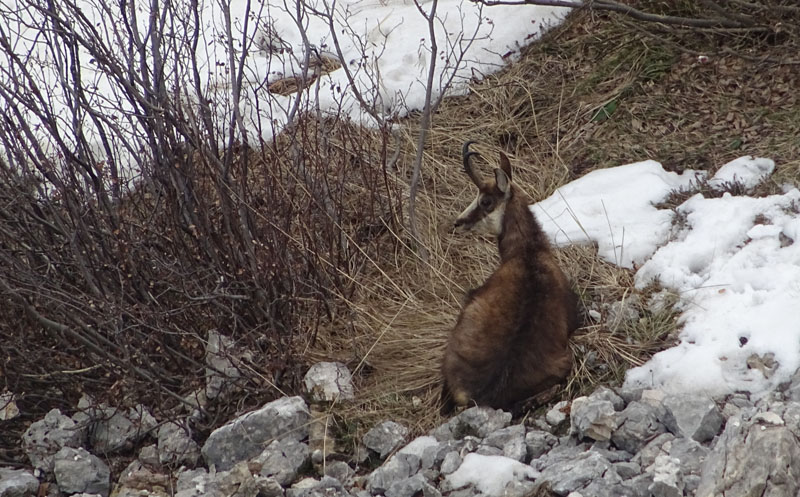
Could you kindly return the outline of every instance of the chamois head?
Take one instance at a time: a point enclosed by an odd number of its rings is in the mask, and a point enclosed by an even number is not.
[[[478,188],[478,193],[476,199],[455,219],[455,226],[466,230],[477,229],[498,237],[502,231],[502,222],[507,202],[511,197],[512,183],[511,166],[508,157],[500,151],[500,168],[494,169],[494,180],[484,181],[476,173],[471,162],[471,157],[479,154],[468,149],[474,141],[468,141],[463,145],[462,154],[464,171]]]

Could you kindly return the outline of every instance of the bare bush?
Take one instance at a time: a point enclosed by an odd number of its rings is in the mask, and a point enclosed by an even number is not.
[[[312,340],[317,326],[337,316],[337,299],[349,297],[366,260],[379,249],[380,233],[397,222],[399,197],[395,182],[387,171],[390,136],[386,128],[368,133],[339,115],[318,114],[301,92],[288,100],[293,109],[286,133],[274,140],[271,120],[258,121],[259,106],[288,105],[257,84],[249,95],[242,91],[248,68],[245,60],[254,43],[250,28],[237,40],[232,24],[264,22],[266,12],[248,12],[240,19],[219,3],[224,22],[217,53],[206,66],[198,53],[208,49],[196,5],[125,2],[115,6],[97,2],[103,21],[90,18],[76,3],[23,0],[1,12],[16,31],[0,26],[0,305],[5,312],[0,327],[4,353],[1,379],[11,391],[21,393],[22,425],[53,407],[72,409],[83,392],[119,405],[145,401],[160,412],[182,404],[184,396],[203,386],[205,342],[208,330],[218,330],[253,352],[246,367],[247,404],[294,389],[297,349]],[[13,430],[8,430],[0,446],[17,445]],[[309,55],[296,54],[308,71]],[[219,421],[211,416],[208,428]]]

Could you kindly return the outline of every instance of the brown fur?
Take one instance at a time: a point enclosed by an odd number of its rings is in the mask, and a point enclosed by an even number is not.
[[[470,228],[496,208],[505,205],[498,242],[500,265],[482,286],[469,292],[457,323],[450,335],[443,362],[443,411],[448,412],[454,407],[472,403],[510,410],[516,404],[549,388],[565,379],[572,367],[572,355],[568,344],[570,336],[577,326],[576,297],[555,259],[545,234],[529,209],[529,199],[511,183],[504,193],[497,187],[501,174],[496,170],[496,181],[478,185],[482,196],[492,196],[495,204],[492,210],[481,209],[480,203],[473,212],[463,214],[456,223]],[[501,153],[501,165],[510,183],[511,175],[509,160]]]

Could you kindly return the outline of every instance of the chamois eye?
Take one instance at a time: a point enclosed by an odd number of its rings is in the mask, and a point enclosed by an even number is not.
[[[479,203],[482,209],[489,210],[493,207],[493,199],[490,197],[485,196],[480,199]]]

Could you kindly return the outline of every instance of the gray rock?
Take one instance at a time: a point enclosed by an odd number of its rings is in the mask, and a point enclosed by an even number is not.
[[[207,367],[205,372],[206,382],[205,395],[207,399],[214,399],[236,388],[237,382],[241,381],[241,373],[232,359],[235,353],[235,341],[229,337],[220,334],[215,330],[209,330],[205,358]]]
[[[391,457],[381,466],[372,472],[367,478],[367,483],[366,487],[373,495],[385,493],[392,484],[408,478],[417,473],[420,467],[420,458],[413,454],[407,454],[399,452]]]
[[[462,462],[462,458],[459,453],[455,451],[450,451],[444,458],[441,464],[441,473],[445,475],[451,474],[457,470],[460,466]]]
[[[645,389],[639,388],[623,388],[618,391],[618,395],[622,398],[625,404],[636,401],[636,402],[641,401],[642,394]]]
[[[441,493],[433,486],[419,473],[408,478],[393,483],[385,492],[385,497],[413,497],[421,494],[424,497],[441,497]]]
[[[158,457],[160,464],[180,465],[185,464],[193,467],[197,462],[200,456],[200,450],[198,445],[191,437],[186,427],[182,426],[176,422],[170,421],[161,425],[158,430],[158,442],[157,446],[158,452]]]
[[[785,425],[797,436],[800,438],[800,403],[796,402],[790,402],[787,406],[784,412],[783,417]]]
[[[578,494],[588,497],[639,497],[646,494],[639,494],[631,488],[623,486],[619,483],[603,479],[596,479],[591,482],[584,488]],[[571,495],[578,492],[573,492]]]
[[[586,457],[586,454],[590,447],[588,443],[576,444],[559,441],[558,445],[555,446],[549,451],[538,458],[531,461],[530,465],[537,470],[542,471],[550,466],[558,464],[565,464],[575,460],[581,457]]]
[[[696,495],[700,497],[708,497],[722,495],[729,497],[742,497],[754,495],[772,497],[797,495],[800,490],[800,440],[787,426],[773,426],[743,421],[740,417],[734,417],[729,419],[723,432],[705,461]]]
[[[668,450],[670,458],[677,459],[680,463],[681,470],[684,476],[689,475],[694,475],[699,476],[706,458],[710,450],[692,439],[686,438],[677,438],[671,442]]]
[[[23,497],[36,495],[39,488],[39,480],[29,472],[25,470],[19,469],[4,468],[0,467],[0,497]]]
[[[626,461],[630,461],[633,456],[626,451],[618,450],[614,449],[609,442],[595,442],[589,450],[600,454],[608,460],[613,463]]]
[[[338,362],[321,362],[312,366],[308,371],[304,378],[304,386],[312,401],[324,401],[328,402],[336,400],[350,400],[355,397],[351,374],[347,367],[343,364]]]
[[[82,412],[87,416],[89,440],[90,446],[96,453],[107,454],[131,449],[134,443],[144,437],[157,426],[157,422],[144,406],[140,405],[127,410],[110,407],[91,408]],[[76,416],[72,419],[80,418]]]
[[[286,491],[286,497],[350,497],[350,494],[339,481],[334,478],[325,475],[322,479],[318,480],[311,478],[307,478],[300,481]]]
[[[549,466],[543,470],[537,479],[537,482],[549,482],[553,491],[560,495],[566,495],[573,491],[577,491],[585,487],[594,480],[599,479],[608,474],[615,474],[612,464],[601,455],[595,452],[584,452],[572,460],[566,460]]]
[[[526,461],[527,451],[525,427],[521,425],[513,425],[490,433],[483,441],[484,445],[497,448],[501,450],[500,455],[522,462]]]
[[[649,489],[653,482],[653,473],[644,473],[622,482],[621,487],[631,489],[636,496],[651,496]]]
[[[366,447],[378,453],[380,459],[384,459],[401,445],[408,433],[407,428],[393,421],[384,421],[371,429],[364,435],[363,442]]]
[[[603,386],[598,386],[588,397],[593,400],[605,400],[611,402],[611,403],[616,411],[620,411],[625,408],[626,402],[623,398],[614,391],[607,387]]]
[[[33,423],[23,435],[22,440],[22,447],[34,467],[41,469],[47,472],[53,472],[54,455],[63,447],[80,447],[85,437],[84,429],[76,424],[70,417],[64,415],[56,408],[47,413],[43,419]]]
[[[558,440],[554,435],[544,431],[533,430],[528,432],[525,436],[525,441],[527,452],[527,459],[530,460],[539,458],[556,444]]]
[[[572,433],[576,434],[579,439],[588,438],[599,441],[607,441],[611,439],[611,435],[618,426],[617,415],[614,405],[611,401],[600,398],[586,397],[579,397],[573,400],[570,416],[571,426]]]
[[[653,468],[653,482],[649,487],[650,493],[655,497],[682,497],[684,488],[683,477],[679,460],[665,455],[659,455],[656,459]]]
[[[144,464],[152,467],[156,467],[160,465],[158,449],[156,445],[148,445],[139,450],[138,460]]]
[[[460,453],[465,445],[464,440],[451,440],[443,442],[439,442],[436,444],[425,448],[420,459],[421,459],[421,467],[423,470],[439,468],[446,456],[451,452]]]
[[[797,369],[790,379],[787,388],[784,392],[785,398],[788,400],[796,402],[800,402],[800,369]]]
[[[626,408],[620,413],[618,427],[612,435],[612,442],[619,448],[627,451],[631,453],[636,453],[650,440],[659,434],[664,432],[665,428],[659,420],[659,416],[657,410],[652,406],[639,402],[634,401],[628,404]]]
[[[670,395],[665,398],[663,404],[666,410],[663,421],[667,428],[677,436],[692,438],[701,443],[711,440],[719,431],[724,420],[716,404],[708,397],[697,395],[687,394],[683,395]]]
[[[175,497],[282,497],[283,489],[273,479],[252,475],[246,462],[237,463],[230,471],[209,472],[204,469],[187,470],[179,471]]]
[[[642,472],[640,465],[634,462],[619,462],[612,464],[615,470],[622,480],[627,480],[636,476]]]
[[[100,459],[81,448],[64,447],[57,452],[54,457],[54,473],[59,490],[64,493],[70,494],[83,492],[108,496],[110,489],[110,471],[108,466]]]
[[[662,433],[650,441],[634,456],[633,460],[641,465],[641,467],[646,468],[654,464],[656,459],[660,455],[668,455],[671,446],[671,442],[676,439],[672,433]]]
[[[534,495],[534,492],[538,486],[536,482],[528,480],[513,480],[507,484],[503,492],[503,497],[530,497]]]
[[[511,414],[500,410],[496,410],[489,407],[478,406],[469,408],[439,427],[434,430],[432,434],[437,440],[443,441],[463,438],[468,435],[484,438],[493,432],[509,425],[512,418]]]
[[[328,476],[334,478],[345,485],[349,485],[355,474],[355,472],[345,461],[332,461],[325,464],[323,471],[323,476]]]
[[[566,411],[569,405],[569,401],[560,401],[547,411],[545,418],[548,424],[552,426],[558,426],[567,419],[567,415]]]
[[[4,392],[0,394],[0,421],[5,421],[13,419],[18,416],[20,412],[16,402],[14,394],[10,392]]]
[[[301,469],[309,463],[310,453],[307,445],[292,439],[283,439],[274,441],[268,445],[264,451],[252,461],[262,466],[259,472],[261,476],[274,478],[278,483],[285,487],[293,483]]]
[[[232,468],[237,462],[247,460],[260,454],[267,443],[275,439],[284,438],[300,441],[308,436],[309,411],[304,401],[299,397],[285,397],[269,403],[258,410],[250,412],[219,428],[211,433],[202,449],[202,453],[208,465],[215,465],[218,471]]]
[[[115,497],[136,497],[141,495],[145,495],[155,497],[168,497],[168,490],[172,489],[171,481],[169,476],[164,474],[156,473],[147,468],[138,460],[134,460],[122,472],[119,476],[118,480],[113,492]]]

